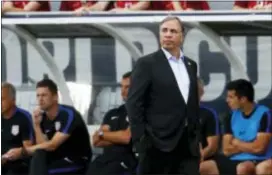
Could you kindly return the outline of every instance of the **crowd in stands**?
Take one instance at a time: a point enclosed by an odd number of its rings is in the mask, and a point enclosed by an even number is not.
[[[121,0],[111,1],[95,1],[91,0],[83,1],[78,1],[62,1],[59,10],[62,11],[74,11],[80,14],[85,12],[94,11],[128,11],[151,10],[183,11],[198,10],[209,10],[211,9],[209,5],[208,1],[202,0],[204,1],[192,1],[188,0],[174,1],[125,1]],[[2,13],[9,12],[37,11],[50,11],[51,9],[50,1],[29,1],[25,0],[21,1],[14,1],[4,0],[2,8]],[[272,10],[272,0],[250,1],[246,1],[234,0],[233,10],[249,9],[262,10]]]

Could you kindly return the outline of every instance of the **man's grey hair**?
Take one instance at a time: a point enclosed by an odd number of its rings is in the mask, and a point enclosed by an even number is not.
[[[166,22],[174,20],[178,21],[179,24],[182,31],[183,33],[185,30],[183,23],[179,17],[175,16],[168,16],[161,21],[159,26],[160,26]]]
[[[7,88],[8,89],[9,97],[13,98],[15,101],[16,97],[16,88],[15,88],[13,84],[12,86],[12,84],[7,82],[3,82],[1,85],[1,87],[2,89]]]

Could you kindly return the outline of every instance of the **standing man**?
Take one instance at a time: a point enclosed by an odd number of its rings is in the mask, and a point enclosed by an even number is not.
[[[107,112],[105,116],[102,124],[99,130],[94,133],[93,138],[93,142],[94,146],[104,148],[103,154],[97,157],[90,165],[86,175],[93,175],[91,174],[100,175],[109,175],[116,174],[121,175],[129,172],[132,173],[136,170],[137,161],[134,155],[131,142],[131,135],[127,113],[126,109],[124,104],[119,107],[111,110]],[[124,103],[127,99],[128,90],[130,85],[130,80],[131,72],[126,72],[123,76],[121,83],[121,93]]]
[[[17,107],[16,104],[16,92],[15,88],[12,84],[8,83],[2,83],[1,88],[1,148],[1,171],[3,175],[10,174],[8,175],[17,174],[28,174],[28,162],[22,153],[23,147],[28,147],[32,145],[33,133],[31,117],[30,113],[24,110]]]
[[[90,144],[89,135],[87,128],[79,112],[72,107],[58,104],[58,89],[56,84],[51,79],[44,79],[37,83],[36,90],[39,107],[33,112],[33,119],[36,141],[36,145],[26,149],[25,152],[30,155],[33,155],[30,167],[30,175],[42,175],[62,173],[81,174],[84,172],[92,155]]]
[[[199,119],[198,117],[199,105],[197,83],[197,66],[195,62],[185,56],[181,49],[184,38],[184,27],[179,18],[170,16],[164,19],[160,25],[160,39],[161,49],[155,52],[143,57],[138,60],[132,74],[131,84],[126,105],[131,126],[132,140],[135,147],[140,156],[140,174],[186,174],[194,175],[199,174],[199,164],[200,158],[198,133],[199,127]]]

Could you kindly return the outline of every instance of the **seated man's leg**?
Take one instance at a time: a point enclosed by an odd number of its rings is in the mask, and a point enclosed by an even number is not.
[[[31,162],[29,175],[37,175],[58,174],[73,173],[77,173],[81,172],[82,174],[85,173],[80,171],[84,170],[87,164],[87,160],[83,160],[82,159],[82,163],[79,161],[69,160],[68,158],[58,159],[54,159],[54,153],[49,152],[42,150],[37,150],[33,155]],[[83,162],[85,161],[85,165]]]
[[[227,157],[223,155],[218,155],[214,157],[214,161],[212,163],[208,162],[206,165],[204,164],[203,166],[206,166],[204,170],[202,169],[202,171],[208,171],[209,174],[218,174],[223,175],[232,174],[236,174],[236,168],[239,163],[241,163],[241,161],[235,161],[231,160]],[[215,170],[214,166],[214,162],[217,168]],[[211,170],[208,170],[208,168],[211,168]],[[211,167],[206,167],[209,165]],[[204,174],[206,173],[201,173]],[[204,167],[200,167],[202,168]],[[213,172],[210,172],[211,171]]]
[[[244,161],[246,162],[242,162],[237,165],[236,170],[238,175],[253,175],[255,172],[255,164],[251,161]]]
[[[216,163],[214,160],[207,160],[205,161],[200,163],[200,174],[203,175],[210,175],[208,174],[214,175],[218,175],[219,173]]]
[[[31,162],[30,164],[29,175],[47,175],[47,152],[44,150],[36,150],[32,157]]]
[[[255,172],[256,170],[256,175],[272,175],[272,159],[267,159],[269,160],[265,160],[257,164],[256,167]]]
[[[88,168],[86,175],[94,175],[92,174],[99,175],[109,175],[116,174],[121,175],[127,172],[129,172],[131,171],[130,167],[131,167],[129,164],[124,162],[125,161],[119,160],[104,160],[103,157],[98,157],[92,162],[91,162]]]
[[[5,175],[15,175],[19,174],[22,175],[26,175],[28,174],[29,162],[26,160],[19,160],[15,161],[12,161],[8,162],[3,166],[2,167],[2,174]]]

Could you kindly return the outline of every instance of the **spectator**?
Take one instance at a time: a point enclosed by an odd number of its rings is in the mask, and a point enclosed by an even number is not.
[[[201,140],[202,148],[202,158],[204,161],[207,160],[212,159],[213,157],[217,152],[218,151],[219,137],[220,132],[219,131],[219,119],[217,114],[215,110],[209,107],[205,106],[201,104],[200,106],[200,110],[199,117],[200,115],[201,132],[202,136]],[[198,78],[199,101],[200,100],[204,93],[204,89],[202,80]]]
[[[29,0],[17,1],[5,0],[5,1],[2,7],[2,13],[9,12],[20,12],[37,11],[50,11],[50,6],[48,1],[27,1]]]
[[[216,156],[215,161],[211,160],[203,163],[201,168],[203,168],[201,173],[206,174],[255,174],[260,175],[272,173],[272,159],[271,161],[272,153],[272,142],[271,138],[272,134],[272,130],[271,115],[268,108],[264,106],[255,104],[254,101],[254,90],[253,85],[248,81],[242,80],[231,81],[227,86],[227,102],[232,111],[231,116],[226,120],[225,129],[225,133],[223,137],[223,148],[224,156]]]
[[[110,9],[111,9],[112,3],[111,1],[99,1],[95,3],[87,3],[87,5],[83,6],[82,7],[75,10],[77,15],[81,15],[87,12],[92,11],[104,11]]]
[[[111,10],[114,11],[131,10],[131,11],[148,10],[150,8],[150,4],[152,4],[148,1],[134,1],[130,0],[126,1],[120,0],[116,0],[114,4],[114,8]]]
[[[104,153],[96,158],[92,163],[91,161],[87,175],[93,175],[91,174],[100,175],[123,174],[127,172],[133,173],[136,168],[137,162],[133,152],[132,151],[132,146],[130,140],[131,140],[131,136],[127,114],[126,107],[122,105],[119,107],[111,110],[105,115],[103,123],[100,128],[93,136],[94,145],[98,147],[104,147]],[[128,89],[130,85],[130,80],[131,72],[127,72],[129,73],[124,74],[121,83],[121,94],[124,101],[126,101],[127,97]]]
[[[33,134],[31,116],[28,112],[20,108],[16,107],[16,91],[13,85],[9,83],[3,83],[1,87],[2,87],[1,92],[1,163],[2,171],[1,169],[3,175],[12,174],[28,174],[28,162],[26,158],[22,154],[23,147],[28,147],[32,145]]]
[[[85,7],[90,7],[95,4],[95,2],[91,0],[89,0],[85,3],[84,3],[80,0],[77,1],[75,0],[71,1],[61,1],[61,3],[60,10],[63,11],[82,11],[80,10],[87,8]]]
[[[233,7],[234,10],[248,9],[263,10],[267,10],[272,9],[272,1],[270,0],[263,0],[259,1],[259,0],[248,1],[244,1],[236,0]]]
[[[36,93],[37,91],[37,99],[39,106],[33,113],[33,118],[36,141],[37,144],[24,150],[27,154],[33,155],[30,167],[30,175],[45,175],[55,173],[64,173],[72,171],[73,174],[83,173],[92,155],[92,151],[90,145],[89,134],[86,126],[80,114],[72,107],[64,105],[60,105],[58,102],[58,90],[56,84],[51,80],[45,79],[37,83]]]
[[[208,5],[207,1],[187,1],[189,0],[176,1],[172,0],[174,1],[153,1],[152,4],[154,10],[173,10],[177,11],[194,10],[210,10],[209,3]]]

